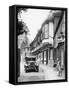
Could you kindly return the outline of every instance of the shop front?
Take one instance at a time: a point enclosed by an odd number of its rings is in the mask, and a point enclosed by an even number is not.
[[[42,64],[48,65],[49,61],[50,63],[52,59],[53,61],[53,50],[52,46],[48,45],[46,45],[44,46],[32,53],[32,54],[36,56],[37,62],[41,63]]]
[[[61,67],[64,68],[65,64],[64,66],[65,59],[65,55],[64,57],[65,53],[65,48],[64,50],[65,46],[64,48],[64,42],[62,42],[58,44],[58,49],[59,57],[58,57],[61,63]]]

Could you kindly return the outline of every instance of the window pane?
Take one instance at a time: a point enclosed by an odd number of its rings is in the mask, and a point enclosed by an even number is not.
[[[45,36],[45,27],[43,25],[42,32],[42,37],[44,40]]]
[[[48,28],[48,24],[46,24],[45,27],[45,38],[48,38],[49,34]]]

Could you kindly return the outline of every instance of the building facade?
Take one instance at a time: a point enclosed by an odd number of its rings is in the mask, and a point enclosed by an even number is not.
[[[19,76],[22,76],[25,71],[24,70],[25,57],[29,55],[30,53],[30,48],[28,39],[27,34],[29,32],[27,28],[27,25],[26,28],[23,28],[23,34],[20,34],[18,37],[18,50],[19,54],[18,52],[19,58],[18,57],[19,61],[19,65],[20,63],[19,68],[20,69],[19,72],[20,73]]]
[[[47,65],[48,64],[52,66],[56,63],[58,62],[58,59],[60,61],[61,65],[61,67],[65,67],[64,66],[65,59],[64,61],[65,55],[64,57],[65,53],[65,13],[62,11],[58,11],[60,10],[56,11],[58,10],[54,11],[50,11],[50,13],[48,17],[49,18],[45,20],[41,27],[32,43],[30,44],[31,52],[31,53],[35,55],[38,62],[42,63]]]
[[[61,61],[60,62],[61,69],[62,67],[64,69],[65,64],[64,66],[65,60],[65,12],[61,12],[59,16],[59,12],[58,14],[57,12],[55,17],[56,19],[54,19],[54,22],[58,24],[53,26],[55,26],[54,29],[54,53],[53,51],[54,57],[54,62],[57,63],[58,61],[57,60]],[[59,20],[57,23],[57,19]],[[55,14],[54,13],[54,15],[55,15]],[[58,19],[58,18],[59,18],[60,19]]]
[[[36,59],[38,63],[42,63],[48,65],[48,64],[53,63],[53,21],[51,16],[50,18],[49,18],[46,20],[45,20],[37,34],[35,38],[30,45],[31,51],[32,54],[36,56]],[[50,64],[52,65],[54,64]]]

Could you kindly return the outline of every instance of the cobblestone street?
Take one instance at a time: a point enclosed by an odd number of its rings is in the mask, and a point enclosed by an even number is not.
[[[42,73],[36,72],[38,73],[34,72],[29,72],[31,73],[24,73],[22,77],[21,75],[18,79],[19,82],[23,82],[24,80],[24,82],[27,81],[38,81],[45,80],[45,78],[44,73]]]
[[[18,78],[18,82],[23,82],[24,81],[25,82],[25,81],[58,80],[59,79],[61,80],[61,79],[65,79],[65,77],[64,74],[62,74],[62,76],[58,76],[58,71],[57,70],[55,70],[55,68],[51,67],[49,65],[46,66],[46,65],[43,64],[40,64],[40,66],[39,66],[39,72],[29,72],[29,73],[23,73],[23,75]],[[63,73],[64,73],[64,72]]]

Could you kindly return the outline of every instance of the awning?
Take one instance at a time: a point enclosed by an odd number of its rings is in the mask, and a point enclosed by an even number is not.
[[[33,53],[38,53],[42,51],[47,49],[48,48],[53,47],[52,44],[48,43],[44,43],[42,44],[34,49],[35,50],[30,51]]]

